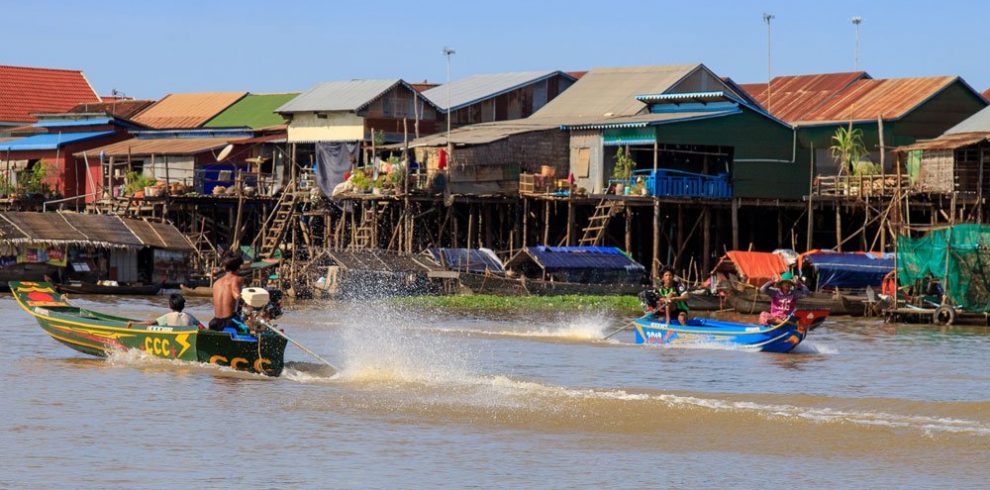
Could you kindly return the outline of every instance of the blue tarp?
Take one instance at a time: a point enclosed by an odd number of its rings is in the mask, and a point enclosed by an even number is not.
[[[818,289],[829,288],[842,288],[861,289],[870,286],[874,288],[880,288],[884,276],[894,269],[894,254],[833,253],[816,253],[805,256],[803,260],[814,268],[818,278],[817,283]]]
[[[114,134],[112,131],[98,131],[96,132],[62,133],[48,134],[39,134],[0,143],[0,151],[24,151],[47,150],[53,150],[63,145]]]
[[[594,269],[613,270],[620,269],[630,271],[645,271],[645,267],[629,257],[622,250],[615,247],[603,247],[583,246],[561,247],[537,246],[528,248],[529,254],[541,264],[545,270],[549,271],[573,269]]]
[[[455,248],[433,248],[428,250],[432,258],[448,270],[481,273],[488,271],[499,273],[505,273],[504,266],[492,250],[485,248],[477,249]]]

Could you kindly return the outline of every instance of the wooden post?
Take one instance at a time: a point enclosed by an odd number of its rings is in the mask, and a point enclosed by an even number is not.
[[[474,205],[469,203],[468,208],[468,220],[467,237],[466,248],[470,250],[472,248],[474,227],[475,218],[474,217]]]
[[[685,248],[685,244],[686,238],[684,226],[684,209],[682,204],[678,204],[677,209],[677,221],[676,225],[677,229],[676,233],[677,251],[675,255],[673,267],[679,268],[681,262],[682,252]]]
[[[297,179],[297,167],[296,163],[297,153],[297,144],[293,142],[291,146],[290,169],[290,182],[295,183]]]
[[[835,220],[836,242],[837,243],[836,248],[836,252],[842,252],[842,246],[841,203],[837,201],[835,203]]]
[[[626,206],[625,209],[625,249],[626,253],[632,255],[632,223],[633,215],[632,210],[630,206]]]
[[[783,235],[784,233],[784,227],[782,210],[778,206],[777,211],[777,248],[783,248],[785,247]]]
[[[651,276],[654,285],[658,284],[659,278],[660,248],[660,200],[654,195],[653,202],[653,238],[651,264]]]
[[[705,271],[711,271],[711,215],[709,207],[703,207],[703,221],[702,225],[703,231],[703,256],[701,261],[703,265],[702,269]]]
[[[551,201],[547,198],[544,202],[544,224],[543,241],[543,245],[549,245],[550,216],[550,209]]]
[[[523,248],[527,247],[528,241],[528,231],[529,209],[529,199],[525,197],[522,197],[522,214],[523,212],[522,221],[522,231],[520,239],[520,247]]]
[[[739,209],[739,199],[734,197],[731,201],[731,215],[732,237],[732,244],[733,250],[739,250],[739,219],[738,215]]]
[[[983,223],[983,209],[984,205],[983,201],[984,179],[984,172],[986,149],[983,145],[978,146],[979,152],[978,182],[977,195],[977,223]]]
[[[810,152],[808,198],[807,212],[806,243],[806,251],[812,250],[813,246],[814,220],[814,208],[813,204],[814,196],[814,159],[814,146],[812,142]]]
[[[574,238],[575,218],[575,214],[573,198],[573,192],[570,192],[568,196],[567,209],[566,239],[566,245],[569,246],[573,245]]]
[[[870,212],[869,199],[867,196],[867,201],[864,207],[864,225],[861,232],[861,237],[862,243],[861,250],[866,251],[873,251],[868,249],[869,245],[867,235],[867,229],[871,219]]]

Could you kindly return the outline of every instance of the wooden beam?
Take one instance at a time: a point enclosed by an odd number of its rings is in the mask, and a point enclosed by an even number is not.
[[[651,276],[654,285],[659,283],[659,276],[660,232],[660,201],[654,196],[653,203],[653,236],[651,262]]]
[[[731,201],[731,215],[732,237],[732,244],[733,250],[739,250],[739,218],[738,214],[739,210],[739,203],[738,199],[734,198]]]

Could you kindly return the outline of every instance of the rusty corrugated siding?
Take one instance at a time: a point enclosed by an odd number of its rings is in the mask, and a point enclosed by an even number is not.
[[[205,151],[225,147],[233,138],[177,138],[143,139],[134,138],[83,151],[74,155],[82,158],[84,154],[89,158],[98,158],[101,152],[107,157],[114,156],[119,157],[157,155],[193,155]]]
[[[856,72],[774,77],[770,84],[770,101],[767,100],[767,84],[748,84],[742,85],[759,104],[768,109],[771,114],[787,122],[806,120],[811,113],[815,111],[831,98],[857,81],[870,78],[867,72]]]
[[[835,121],[875,119],[880,116],[889,119],[896,119],[902,117],[919,105],[937,94],[955,81],[957,77],[946,76],[942,77],[907,78],[895,79],[872,79],[858,80],[845,90],[824,102],[818,109],[804,116],[801,121]]]
[[[248,92],[206,92],[198,93],[170,94],[133,117],[132,121],[158,129],[171,129],[194,128],[201,126],[245,96]]]

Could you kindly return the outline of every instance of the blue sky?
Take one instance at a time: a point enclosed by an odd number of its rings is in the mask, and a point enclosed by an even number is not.
[[[876,78],[943,75],[960,75],[980,92],[990,86],[990,66],[985,55],[989,39],[978,2],[864,1],[628,1],[624,0],[445,1],[237,1],[98,1],[2,0],[5,38],[0,64],[81,68],[101,95],[115,89],[137,98],[157,98],[171,92],[241,90],[258,92],[301,91],[321,81],[357,78],[403,78],[410,81],[445,81],[445,65],[441,50],[447,44],[456,50],[451,68],[454,79],[472,74],[543,69],[583,70],[595,67],[701,62],[738,82],[764,82],[767,74],[766,28],[761,13],[773,12],[773,74],[799,74],[853,70],[854,32],[850,17],[862,16],[860,66]]]

